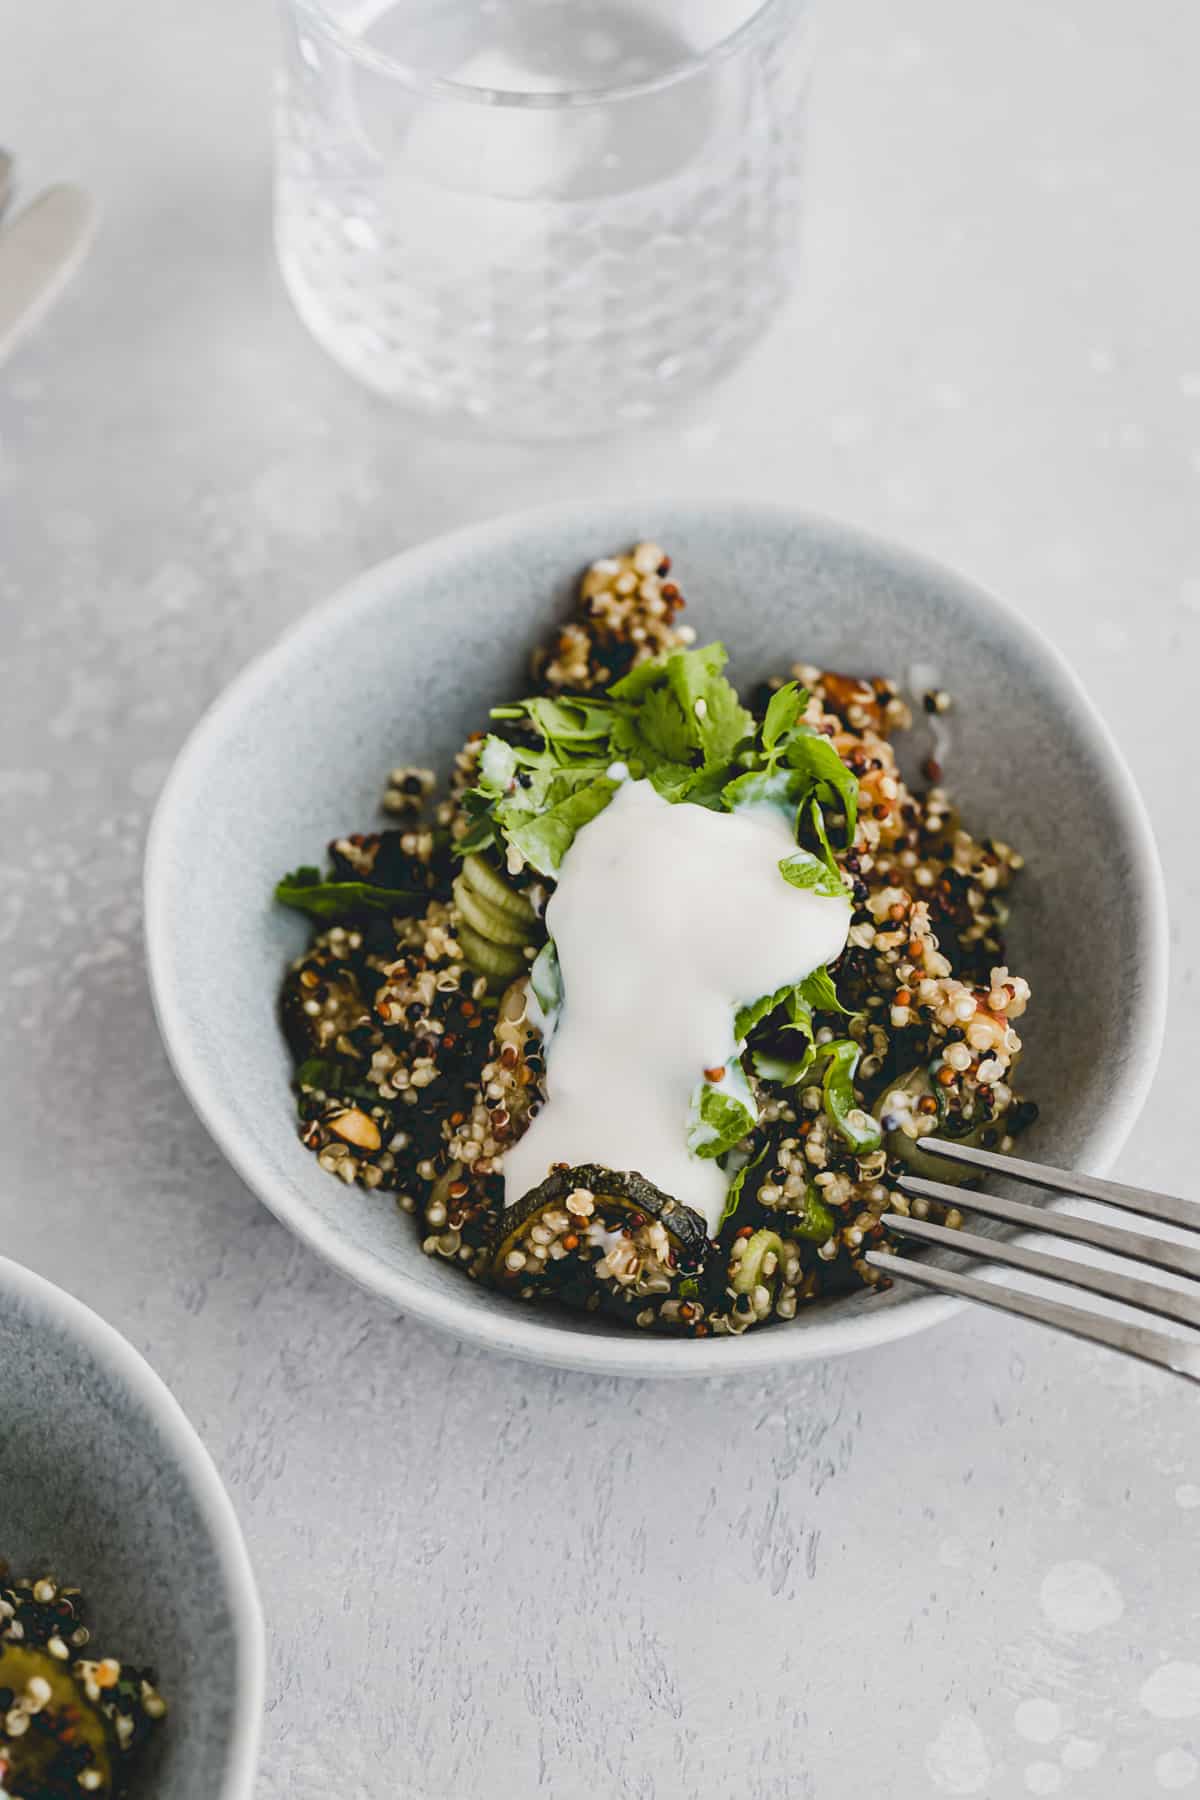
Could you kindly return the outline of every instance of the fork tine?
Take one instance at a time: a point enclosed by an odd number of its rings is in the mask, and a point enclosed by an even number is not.
[[[1076,1337],[1112,1348],[1200,1383],[1200,1351],[1187,1341],[1156,1329],[1120,1322],[1046,1297],[1029,1295],[976,1277],[919,1263],[898,1255],[869,1250],[865,1261],[885,1273],[930,1289],[983,1304],[1065,1332]]]
[[[1189,1292],[1182,1292],[1128,1275],[1002,1240],[994,1240],[971,1233],[899,1215],[885,1213],[881,1222],[895,1233],[973,1255],[993,1263],[1001,1263],[1047,1279],[1057,1280],[1116,1302],[1137,1307],[1187,1326],[1200,1327],[1200,1300]]]
[[[1200,1278],[1200,1250],[1140,1233],[986,1193],[967,1191],[921,1177],[904,1175],[897,1183],[903,1192],[965,1210],[973,1211],[1030,1229],[1043,1231],[1179,1274]]]
[[[923,1137],[917,1140],[918,1148],[932,1155],[1044,1188],[1051,1191],[1120,1207],[1127,1211],[1174,1225],[1200,1230],[1200,1204],[1101,1178],[1034,1163],[1023,1159],[933,1137]]]

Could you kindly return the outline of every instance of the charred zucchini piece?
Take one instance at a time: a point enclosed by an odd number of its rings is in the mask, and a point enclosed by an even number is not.
[[[86,1773],[99,1778],[98,1786],[89,1778],[85,1790],[102,1798],[113,1794],[113,1746],[107,1721],[99,1707],[91,1703],[65,1663],[42,1649],[7,1641],[0,1645],[0,1688],[13,1694],[0,1736],[0,1764],[5,1765],[4,1792],[16,1795],[85,1792],[80,1776]],[[28,1720],[17,1733],[12,1730],[14,1713],[23,1714]]]
[[[281,999],[281,1018],[286,1039],[298,1064],[311,1057],[327,1057],[338,1040],[371,1023],[370,1009],[364,1001],[356,970],[325,948],[310,951],[286,976]]]
[[[650,1222],[663,1226],[676,1273],[693,1274],[702,1264],[709,1248],[706,1223],[694,1209],[666,1194],[638,1173],[614,1171],[597,1165],[584,1165],[571,1169],[554,1171],[546,1180],[505,1211],[498,1224],[493,1254],[493,1273],[499,1281],[528,1280],[539,1275],[539,1262],[550,1272],[552,1258],[537,1255],[544,1248],[531,1234],[549,1216],[563,1215],[567,1230],[549,1234],[577,1256],[585,1246],[602,1262],[606,1254],[602,1235],[597,1242],[596,1226],[609,1234]],[[513,1257],[522,1258],[514,1267]]]
[[[920,1065],[899,1080],[888,1084],[875,1107],[875,1116],[882,1122],[890,1116],[914,1117],[921,1099],[933,1098],[937,1106],[937,1113],[927,1112],[923,1135],[938,1135],[970,1146],[980,1144],[985,1132],[1002,1130],[1003,1113],[982,1120],[965,1131],[947,1116],[941,1088],[932,1080],[928,1067]],[[917,1142],[898,1123],[884,1133],[887,1155],[900,1160],[914,1175],[958,1186],[972,1177],[970,1167],[957,1165],[947,1159],[928,1156],[918,1148]]]

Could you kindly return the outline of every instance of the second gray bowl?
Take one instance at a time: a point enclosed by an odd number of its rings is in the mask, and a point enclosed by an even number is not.
[[[16,1576],[53,1572],[60,1582],[83,1588],[97,1650],[154,1668],[170,1711],[131,1782],[133,1800],[251,1800],[263,1706],[264,1635],[254,1581],[236,1518],[212,1462],[170,1392],[124,1339],[82,1303],[11,1261],[0,1259],[0,1551]]]

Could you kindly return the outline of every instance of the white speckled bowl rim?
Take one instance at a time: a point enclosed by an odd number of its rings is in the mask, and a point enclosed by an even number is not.
[[[486,569],[489,558],[566,521],[601,555],[608,546],[650,534],[670,542],[673,527],[707,528],[713,520],[751,536],[756,527],[790,531],[838,553],[887,561],[901,577],[944,591],[954,587],[964,610],[1010,641],[1053,689],[1072,738],[1101,769],[1121,829],[1131,882],[1128,900],[1140,923],[1140,961],[1125,1030],[1124,1076],[1102,1123],[1093,1129],[1077,1166],[1102,1174],[1112,1165],[1145,1102],[1160,1053],[1166,1010],[1168,930],[1160,860],[1143,804],[1113,737],[1063,656],[1026,617],[942,565],[847,525],[770,503],[639,498],[627,501],[567,502],[498,517],[419,545],[365,572],[300,620],[240,672],[199,722],[180,753],[158,802],[147,845],[144,888],[146,945],[155,1010],[170,1060],[198,1115],[241,1178],[292,1231],[350,1279],[408,1314],[490,1350],[555,1367],[640,1377],[732,1375],[782,1367],[885,1343],[951,1317],[965,1303],[902,1288],[880,1299],[833,1302],[787,1325],[738,1337],[697,1340],[651,1338],[614,1325],[591,1336],[524,1315],[522,1307],[500,1295],[481,1308],[474,1283],[460,1298],[452,1283],[435,1292],[346,1239],[284,1182],[232,1105],[220,1058],[205,1053],[205,1035],[186,1000],[187,947],[176,928],[181,820],[204,768],[235,723],[257,707],[277,703],[289,669],[299,669],[336,622],[346,642],[379,606],[435,577],[448,565],[470,561]],[[969,771],[955,770],[955,785],[969,797]],[[381,744],[377,764],[381,780],[389,753]]]
[[[0,1303],[20,1304],[33,1318],[40,1314],[123,1394],[131,1414],[140,1414],[152,1425],[159,1449],[165,1449],[207,1532],[220,1570],[237,1659],[231,1726],[222,1747],[223,1765],[220,1780],[209,1788],[213,1800],[252,1800],[258,1766],[265,1693],[265,1629],[254,1575],[236,1514],[210,1456],[170,1389],[120,1333],[81,1301],[20,1264],[0,1256]],[[87,1571],[77,1571],[76,1577],[86,1589]]]

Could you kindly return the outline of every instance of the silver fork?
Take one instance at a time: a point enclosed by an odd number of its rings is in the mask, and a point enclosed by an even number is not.
[[[1200,1383],[1200,1342],[978,1277],[916,1261],[904,1255],[872,1250],[865,1260],[884,1273],[936,1291],[976,1301],[1102,1344]],[[1200,1290],[1183,1291],[1088,1263],[909,1216],[887,1212],[881,1221],[891,1232],[1050,1280],[1200,1331]],[[1166,1273],[1200,1280],[1200,1249],[1118,1225],[1112,1225],[908,1174],[897,1184],[906,1195],[938,1202],[1144,1264]],[[1200,1231],[1200,1204],[1126,1185],[932,1137],[916,1140],[925,1153],[1059,1194],[1101,1203],[1165,1224]]]

